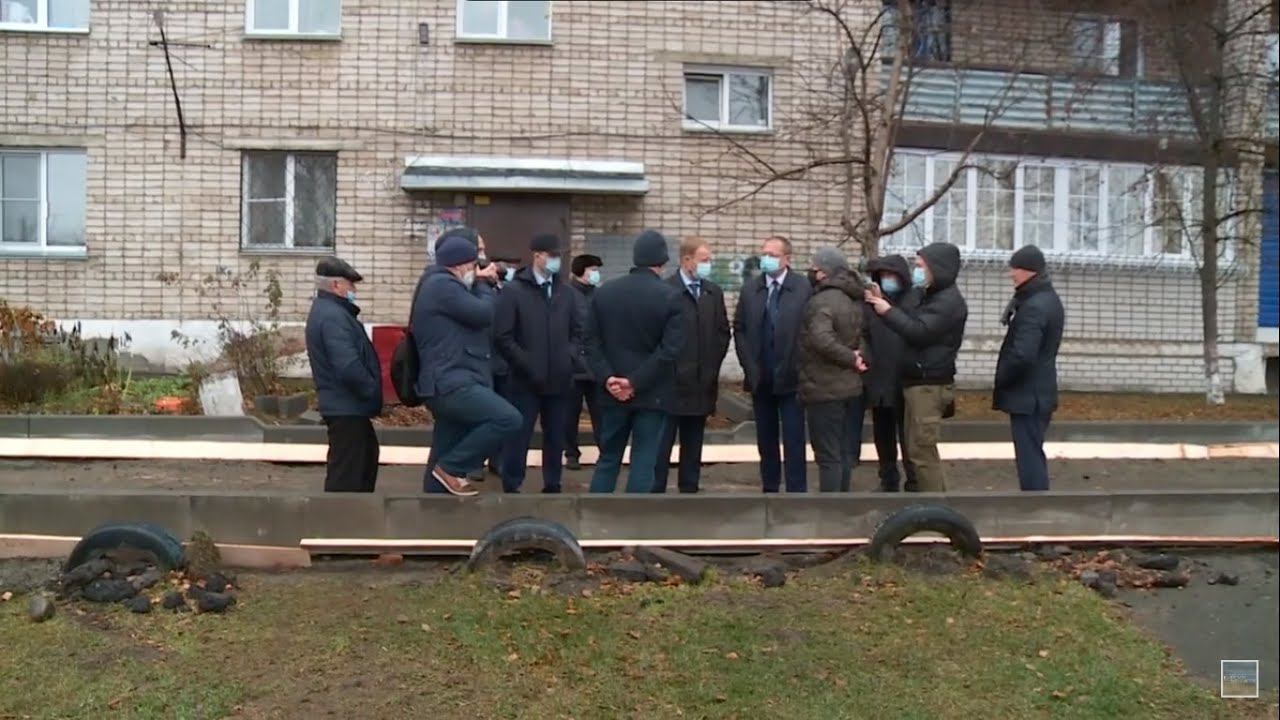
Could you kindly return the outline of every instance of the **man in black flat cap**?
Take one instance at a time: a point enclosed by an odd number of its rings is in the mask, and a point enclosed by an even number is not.
[[[587,406],[594,443],[599,447],[600,416],[599,393],[596,388],[586,355],[585,343],[581,352],[575,357],[573,382],[570,389],[565,429],[565,455],[566,467],[570,470],[580,470],[579,425],[583,403]],[[587,320],[590,298],[601,281],[600,269],[604,263],[599,256],[583,254],[575,257],[571,264],[571,275],[569,286],[574,290],[580,324],[585,328]]]
[[[313,379],[318,395],[319,411],[327,427],[329,445],[325,486],[325,492],[374,492],[378,472],[379,444],[370,419],[381,413],[383,403],[381,369],[375,350],[358,316],[360,309],[356,303],[356,285],[364,278],[346,262],[337,258],[324,258],[316,266],[316,292],[305,327],[305,339]]]
[[[1007,331],[999,353],[994,382],[993,407],[1009,414],[1020,486],[1022,490],[1049,490],[1049,476],[1043,445],[1047,429],[1058,402],[1056,361],[1065,323],[1064,308],[1047,275],[1044,255],[1037,246],[1029,245],[1014,252],[1010,260],[1010,276],[1016,291],[1001,317]]]
[[[542,451],[543,493],[561,492],[562,463],[568,394],[572,381],[575,357],[580,353],[582,329],[573,290],[567,287],[559,275],[561,268],[560,239],[553,235],[538,235],[531,241],[532,262],[515,273],[514,279],[503,288],[497,303],[494,322],[495,346],[509,367],[505,398],[522,414],[523,422],[520,432],[508,435],[504,443],[501,468],[504,492],[519,493],[526,474],[526,459],[535,424],[540,420],[543,431]]]

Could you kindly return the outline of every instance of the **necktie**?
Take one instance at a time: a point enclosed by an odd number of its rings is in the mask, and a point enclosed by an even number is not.
[[[696,281],[689,283],[690,292],[696,301],[700,298],[700,282]]]
[[[547,280],[543,285],[547,299],[550,300],[552,297],[552,282]]]
[[[779,287],[777,282],[771,281],[768,286],[767,307],[767,313],[771,323],[776,321],[779,308]]]

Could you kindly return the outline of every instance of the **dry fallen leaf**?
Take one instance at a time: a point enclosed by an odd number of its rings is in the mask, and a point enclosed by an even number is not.
[[[1043,649],[1039,651],[1038,652],[1038,656],[1041,658],[1047,658],[1049,654],[1048,650]]]
[[[420,626],[423,631],[427,632],[431,632],[432,630],[431,626],[428,624],[424,623]]]
[[[584,588],[581,592],[582,597],[587,598],[591,598],[593,594],[591,590]]]
[[[507,660],[510,662],[514,662],[519,660],[519,654],[514,652],[507,656]]]
[[[13,596],[13,592],[7,591],[0,595],[0,602],[8,602]]]
[[[735,652],[730,652],[726,653],[724,657],[729,660],[739,660],[739,655]]]
[[[521,592],[519,589],[515,589],[508,592],[507,596],[512,599],[519,599],[521,596]]]
[[[947,625],[952,625],[956,622],[954,618],[952,617],[947,617],[945,621]]]
[[[635,630],[630,630],[627,634],[633,639],[639,640],[641,638],[641,634]]]

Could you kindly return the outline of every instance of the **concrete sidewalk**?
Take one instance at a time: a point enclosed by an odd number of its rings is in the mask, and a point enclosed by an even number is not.
[[[0,490],[33,489],[61,489],[67,491],[102,489],[259,491],[308,493],[323,491],[323,466],[245,462],[0,460]],[[1067,460],[1050,462],[1052,489],[1065,491],[1275,489],[1280,481],[1280,460],[1217,459],[1163,461]],[[950,490],[962,492],[1018,490],[1016,474],[1012,461],[960,461],[947,463]],[[704,466],[702,488],[707,492],[759,492],[758,466],[752,463]],[[423,468],[415,466],[385,466],[380,469],[378,491],[383,494],[409,494],[420,492]],[[875,463],[862,466],[854,474],[854,490],[871,491],[877,483]],[[591,469],[564,473],[565,492],[585,492],[591,478]],[[530,467],[524,486],[527,492],[539,492],[542,484],[540,470]],[[499,479],[492,476],[478,485],[483,493],[501,492]],[[817,487],[816,466],[809,466],[809,485],[814,492]],[[675,474],[673,468],[669,490],[675,491]],[[620,485],[626,484],[624,468]]]

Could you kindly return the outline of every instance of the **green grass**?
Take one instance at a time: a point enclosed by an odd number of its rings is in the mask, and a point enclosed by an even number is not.
[[[248,577],[241,603],[228,616],[130,615],[117,608],[81,617],[65,605],[49,623],[34,626],[23,618],[21,601],[0,605],[0,717],[97,718],[343,717],[348,718],[624,718],[1207,718],[1266,717],[1265,703],[1229,704],[1182,676],[1161,646],[1123,621],[1113,608],[1075,583],[1047,579],[1033,585],[988,581],[975,576],[935,579],[858,566],[837,577],[803,577],[777,590],[764,590],[735,580],[706,587],[640,587],[631,592],[598,590],[590,597],[541,594],[525,588],[516,599],[473,578],[404,583],[409,575],[323,574]]]
[[[132,376],[121,399],[121,414],[148,414],[156,412],[155,403],[159,398],[168,396],[185,397],[190,395],[190,382],[186,376]],[[105,412],[100,388],[88,388],[78,387],[48,399],[38,408],[25,408],[26,411],[50,414],[97,414]]]

